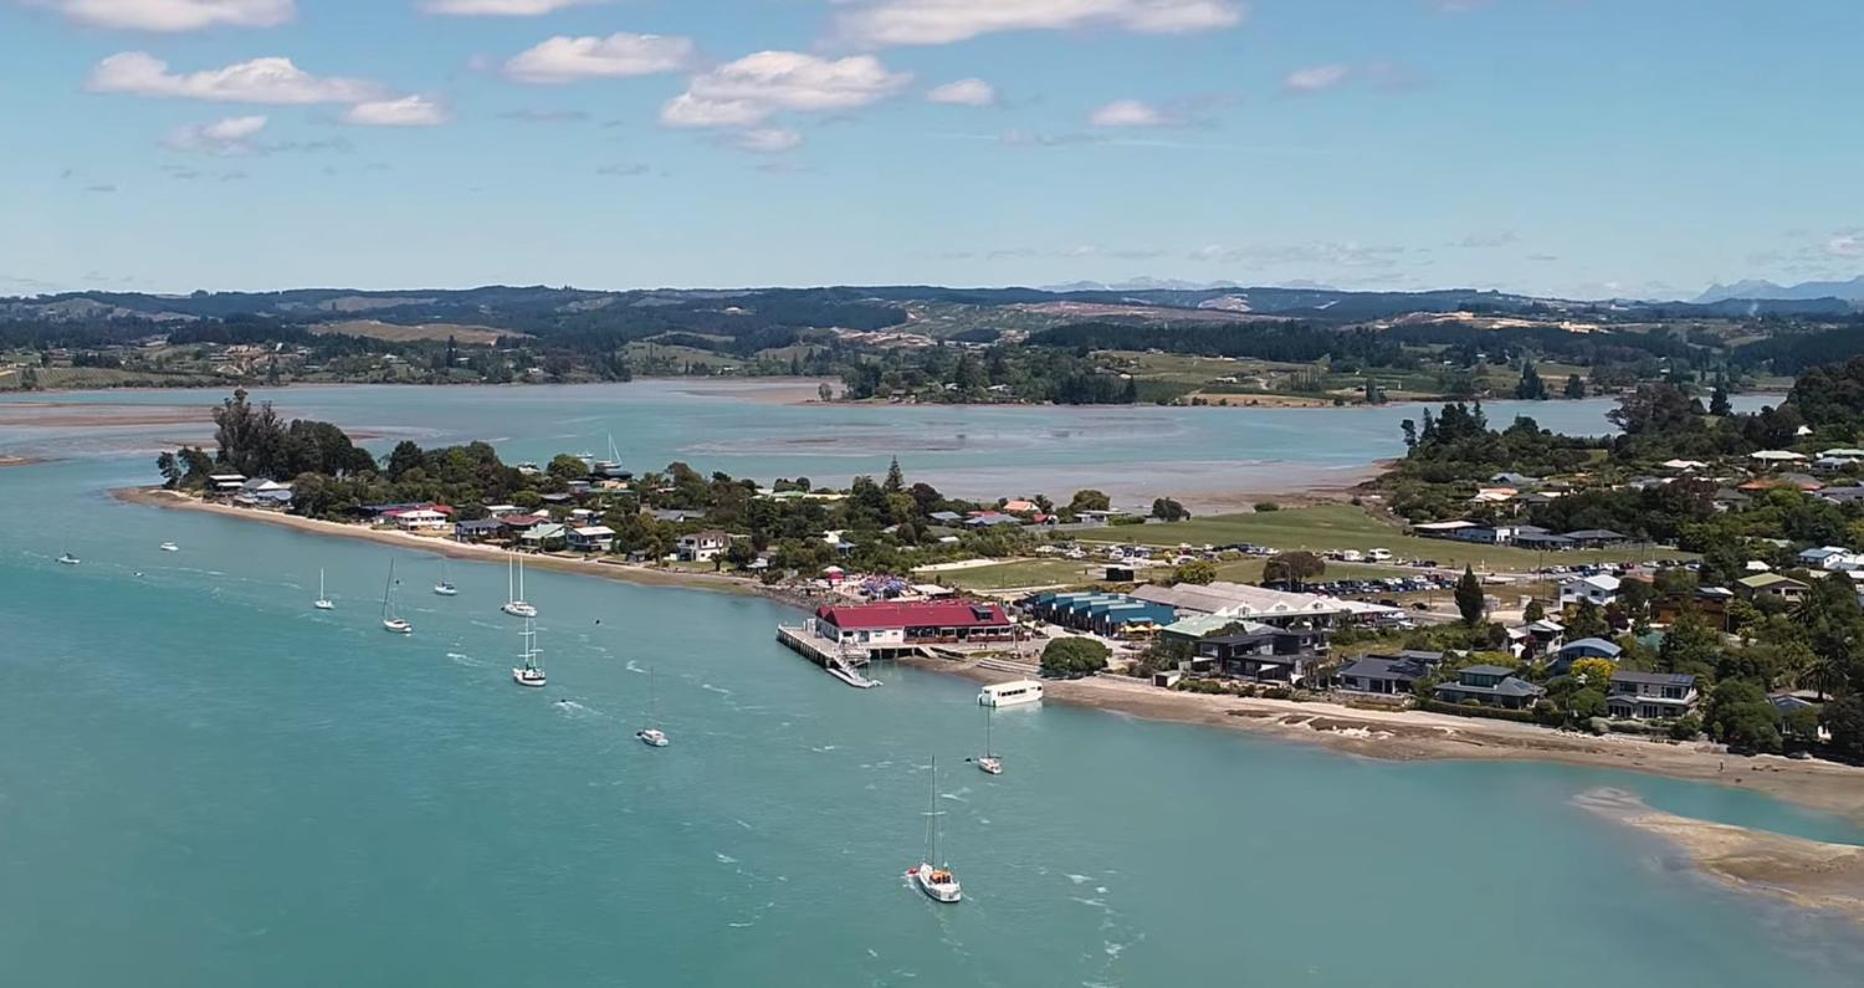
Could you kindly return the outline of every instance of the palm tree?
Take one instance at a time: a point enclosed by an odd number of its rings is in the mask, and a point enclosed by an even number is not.
[[[1848,662],[1846,656],[1834,653],[1816,654],[1811,664],[1799,674],[1798,681],[1802,688],[1815,689],[1822,703],[1829,695],[1847,682]]]

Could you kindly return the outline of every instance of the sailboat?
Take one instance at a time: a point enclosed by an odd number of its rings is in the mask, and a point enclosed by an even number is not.
[[[394,574],[394,562],[392,558],[383,599],[382,624],[385,631],[406,635],[411,634],[413,629],[411,623],[395,614],[392,601],[392,594],[395,583]]]
[[[980,770],[992,775],[1000,775],[1003,771],[1002,760],[991,752],[991,720],[993,707],[986,706],[986,743],[983,755],[971,760]]]
[[[949,866],[933,864],[938,858],[939,819],[941,815],[937,807],[938,794],[936,761],[935,757],[931,763],[930,802],[927,814],[927,847],[926,860],[906,873],[908,878],[929,898],[939,903],[958,903],[962,897],[961,886]]]
[[[521,655],[522,666],[512,669],[513,679],[518,685],[528,687],[542,687],[546,685],[546,677],[541,665],[541,652],[536,648],[535,641],[536,635],[532,621],[526,618],[522,635],[525,646]]]
[[[649,689],[650,699],[650,726],[636,733],[637,738],[651,747],[666,747],[670,742],[668,736],[658,727],[657,704],[657,698],[654,686],[655,679],[654,672],[650,667],[649,673],[650,677]]]
[[[316,609],[328,611],[334,609],[334,605],[325,592],[325,571],[320,568],[319,583],[319,593],[313,605]]]
[[[433,591],[436,595],[452,597],[457,596],[459,592],[457,588],[447,577],[447,560],[443,557],[441,563],[441,580],[433,586]]]
[[[513,560],[508,559],[508,599],[501,609],[506,613],[514,616],[533,618],[537,616],[537,609],[524,600],[522,556],[515,558],[515,584],[513,573]]]
[[[56,561],[61,564],[74,566],[80,564],[81,560],[71,551],[69,544],[69,538],[67,538],[64,549]]]
[[[607,438],[607,446],[608,458],[604,460],[596,460],[592,465],[592,473],[603,477],[616,478],[624,475],[619,454],[611,432]]]

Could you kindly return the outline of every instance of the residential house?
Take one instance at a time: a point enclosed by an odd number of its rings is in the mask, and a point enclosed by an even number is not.
[[[1801,600],[1810,590],[1809,584],[1775,573],[1761,573],[1737,581],[1738,592],[1751,599],[1772,598],[1791,603]]]
[[[1761,450],[1750,454],[1750,458],[1761,468],[1774,467],[1784,464],[1797,463],[1806,461],[1806,456],[1793,451],[1777,450]]]
[[[1544,688],[1516,677],[1511,669],[1490,665],[1475,665],[1459,670],[1457,682],[1440,684],[1435,691],[1437,699],[1451,703],[1474,703],[1511,709],[1523,709],[1545,694]]]
[[[937,511],[929,514],[928,519],[940,525],[953,526],[960,524],[964,521],[964,516],[952,511]]]
[[[1198,643],[1198,656],[1213,663],[1222,674],[1263,682],[1302,683],[1325,658],[1327,634],[1319,629],[1279,629],[1267,626],[1259,626],[1251,630],[1206,639]]]
[[[1607,574],[1598,574],[1590,576],[1575,577],[1562,581],[1559,602],[1562,607],[1572,606],[1588,601],[1602,608],[1616,601],[1621,582],[1618,578]]]
[[[567,533],[567,543],[572,550],[580,552],[592,552],[607,553],[612,551],[616,534],[610,527],[600,525],[571,528]]]
[[[231,495],[238,492],[248,479],[243,475],[236,473],[210,474],[208,478],[210,489],[217,494]]]
[[[723,531],[713,529],[680,536],[676,543],[676,551],[679,561],[686,562],[704,563],[713,561],[729,549],[731,542],[729,534]]]
[[[533,551],[547,551],[564,545],[567,529],[564,525],[552,522],[542,522],[532,526],[522,533],[519,540],[521,545]]]
[[[1725,632],[1729,630],[1728,606],[1735,597],[1734,591],[1721,587],[1703,587],[1688,595],[1671,595],[1652,601],[1652,622],[1663,625],[1672,625],[1685,614],[1692,611],[1711,626]]]
[[[1431,672],[1443,659],[1443,652],[1404,651],[1393,655],[1368,655],[1350,662],[1339,671],[1336,677],[1338,688],[1349,691],[1382,695],[1407,695],[1412,693],[1416,683],[1429,676]]]
[[[1864,486],[1848,486],[1844,487],[1826,487],[1818,493],[1820,497],[1832,503],[1841,505],[1864,501]]]
[[[450,511],[441,511],[439,506],[431,507],[399,509],[385,513],[383,517],[403,531],[416,532],[429,532],[449,530],[451,528]]]
[[[501,539],[508,530],[502,520],[494,518],[472,520],[456,522],[454,526],[454,537],[457,542],[478,544]]]
[[[981,511],[974,513],[963,523],[967,526],[980,529],[1002,525],[1022,525],[1022,520],[1013,515],[992,511]]]
[[[1612,675],[1607,701],[1609,715],[1615,719],[1668,720],[1682,717],[1693,709],[1699,699],[1694,675],[1621,671]]]
[[[1614,643],[1605,639],[1593,637],[1581,639],[1565,644],[1549,659],[1548,672],[1554,676],[1567,675],[1575,661],[1584,658],[1600,658],[1616,662],[1622,654],[1622,648]]]
[[[1804,550],[1798,554],[1798,561],[1808,568],[1836,572],[1864,568],[1864,555],[1852,552],[1846,548],[1834,546],[1826,546]]]

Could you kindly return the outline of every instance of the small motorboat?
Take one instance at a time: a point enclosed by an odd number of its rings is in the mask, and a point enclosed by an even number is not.
[[[74,566],[80,564],[81,560],[70,552],[65,552],[58,557],[57,562],[61,564]]]
[[[162,552],[178,552],[180,549],[179,545],[173,542],[164,542],[159,547]]]
[[[664,732],[657,728],[648,728],[637,732],[636,737],[645,744],[654,747],[664,747],[670,744],[670,740]]]

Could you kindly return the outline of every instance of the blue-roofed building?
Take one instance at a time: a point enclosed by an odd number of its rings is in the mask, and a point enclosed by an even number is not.
[[[1127,595],[1092,592],[1049,592],[1037,595],[1024,602],[1024,608],[1037,618],[1066,627],[1112,637],[1152,633],[1176,621],[1176,611],[1169,606],[1140,600]]]

